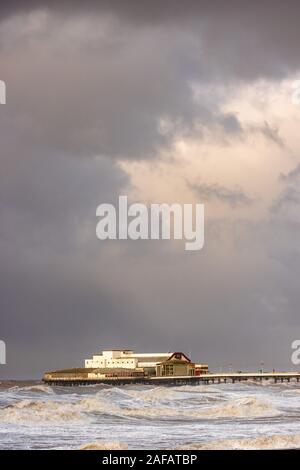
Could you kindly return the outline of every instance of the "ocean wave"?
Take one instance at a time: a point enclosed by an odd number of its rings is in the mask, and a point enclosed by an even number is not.
[[[106,441],[95,441],[97,442],[88,443],[81,446],[80,446],[79,450],[127,450],[128,448],[127,444],[121,443],[117,441],[110,442]]]
[[[300,394],[300,390],[299,388],[297,389],[293,389],[285,390],[284,389],[282,393],[287,394],[293,394],[297,395]]]
[[[282,413],[269,402],[252,397],[246,397],[232,400],[224,404],[209,408],[201,413],[203,417],[205,416],[208,418],[224,418],[226,417],[247,418],[268,417],[277,416]]]
[[[111,402],[100,397],[89,397],[80,400],[73,405],[78,411],[85,412],[96,412],[104,414],[119,415],[123,413],[121,407]]]
[[[35,385],[23,387],[18,387],[17,386],[16,391],[26,392],[30,392],[46,394],[52,395],[55,393],[51,387],[50,386],[41,384],[42,385]]]
[[[194,400],[181,400],[182,406],[177,406],[176,402],[172,399],[160,403],[155,400],[162,397],[167,400],[167,395],[161,394],[162,390],[158,390],[158,394],[152,401],[148,395],[145,401],[138,401],[134,399],[116,402],[105,398],[98,393],[96,395],[83,398],[71,402],[50,400],[32,400],[26,399],[14,402],[0,409],[0,420],[6,422],[25,422],[32,421],[41,423],[50,421],[55,422],[88,420],[98,414],[117,417],[125,419],[137,419],[164,420],[168,419],[177,420],[188,420],[234,418],[252,418],[278,416],[280,412],[273,407],[271,403],[252,397],[241,398],[219,403],[204,401],[204,403],[200,401],[195,404]]]
[[[96,413],[122,416],[121,408],[101,398],[90,397],[81,399],[76,402],[72,402],[49,400],[39,400],[25,399],[11,403],[1,408],[0,409],[0,421],[4,422],[15,423],[38,422],[42,424],[44,422],[50,422],[79,421],[88,420],[89,414]]]
[[[178,407],[174,406],[174,402],[170,402],[170,406],[152,406],[148,404],[145,406],[130,406],[122,407],[116,404],[111,403],[98,397],[92,397],[81,400],[76,406],[82,411],[99,412],[117,415],[122,417],[153,418],[160,418],[165,419],[169,418],[186,419],[197,419],[201,418],[206,419],[231,418],[250,418],[278,416],[282,413],[271,405],[271,403],[252,397],[241,398],[232,400],[215,405],[194,407],[192,409],[188,407]]]
[[[193,419],[202,418],[206,419],[229,418],[249,418],[278,416],[282,413],[274,407],[270,402],[252,397],[239,398],[224,402],[207,406],[207,401],[204,405],[199,403],[198,407],[193,406],[193,409],[187,406],[183,407],[174,406],[174,401],[170,401],[169,406],[163,405],[160,406],[156,403],[154,407],[149,402],[144,406],[130,406],[122,407],[97,396],[84,399],[78,402],[77,407],[83,411],[98,412],[113,414],[124,417],[129,416],[133,417],[156,418],[164,418]]]
[[[72,404],[64,404],[52,401],[42,402],[44,401],[22,400],[21,401],[8,405],[0,409],[0,420],[3,422],[13,423],[36,422],[43,422],[76,421],[84,419],[81,413],[76,410]]]
[[[300,435],[271,435],[269,436],[262,436],[254,438],[232,439],[223,439],[201,443],[188,443],[178,447],[175,449],[188,450],[269,450],[296,449],[300,449]]]
[[[213,394],[215,393],[220,394],[222,393],[221,389],[214,386],[201,384],[202,385],[183,385],[174,387],[173,390],[175,390],[178,392],[188,392],[204,394]]]
[[[224,396],[218,389],[210,387],[211,388],[192,386],[187,388],[183,387],[157,387],[147,389],[116,389],[113,394],[113,396],[118,396],[123,400],[124,399],[128,401],[133,400],[137,402],[148,404],[157,404],[161,403],[164,404],[179,401],[184,402],[187,398],[187,394],[189,395],[189,399],[194,402],[204,403],[219,402],[220,400],[224,400]],[[110,399],[112,396],[112,391],[106,391],[103,393],[97,395]],[[190,392],[194,392],[192,397]]]
[[[180,397],[176,391],[176,390],[165,387],[155,387],[155,388],[139,390],[127,389],[123,390],[123,396],[127,398],[136,400],[147,403],[158,402],[167,400],[168,401],[177,399],[181,399],[184,397]]]

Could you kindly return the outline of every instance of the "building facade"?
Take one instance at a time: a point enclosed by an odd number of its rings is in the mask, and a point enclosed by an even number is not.
[[[155,374],[157,364],[172,356],[173,352],[159,353],[136,353],[131,350],[103,350],[101,355],[95,355],[90,359],[85,359],[85,367],[88,368],[102,369],[109,368],[143,369],[150,374]]]
[[[202,364],[196,363],[195,366],[195,375],[199,375],[208,374],[209,372],[209,368],[207,364]]]
[[[208,373],[208,365],[204,364],[194,364],[184,353],[180,352],[141,353],[135,353],[133,350],[119,349],[113,350],[103,350],[101,354],[96,354],[90,359],[85,359],[85,369],[92,369],[91,374],[98,374],[105,373],[105,370],[132,371],[143,371],[146,375],[171,376],[200,375]],[[98,368],[98,371],[93,371]]]
[[[157,364],[156,369],[156,376],[191,376],[195,375],[195,363],[192,363],[190,359],[183,353],[179,352],[174,352],[169,358],[162,362]]]

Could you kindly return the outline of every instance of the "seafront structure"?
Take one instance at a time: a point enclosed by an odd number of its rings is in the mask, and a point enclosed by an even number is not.
[[[208,373],[208,365],[204,364],[196,364],[192,362],[188,356],[181,352],[140,353],[136,353],[132,350],[122,349],[116,349],[112,350],[105,350],[100,354],[96,354],[90,359],[85,359],[85,368],[68,369],[46,372],[43,379],[47,382],[53,382],[92,381],[101,381],[106,379],[137,378],[166,377],[177,377],[182,376],[187,377],[203,375]]]
[[[143,353],[136,353],[132,350],[122,349],[115,349],[113,350],[103,350],[101,355],[95,355],[90,359],[85,359],[85,368],[92,369],[131,369],[137,371],[143,371],[147,375],[198,375],[208,372],[208,365],[204,364],[198,364],[192,363],[190,359],[183,352],[165,352]]]
[[[261,371],[257,373],[210,373],[207,364],[200,364],[192,362],[190,358],[181,352],[165,353],[136,353],[131,350],[119,349],[117,350],[106,350],[98,355],[94,355],[92,359],[86,359],[84,368],[76,368],[46,372],[43,377],[43,381],[50,385],[67,385],[65,386],[102,384],[113,385],[140,384],[147,385],[176,385],[191,384],[196,385],[200,384],[238,382],[251,380],[260,381],[288,382],[293,381],[300,382],[300,372],[265,372]]]
[[[103,350],[101,354],[96,354],[90,359],[85,359],[85,368],[92,368],[111,369],[115,368],[138,369],[142,368],[146,373],[155,373],[156,365],[172,356],[173,352],[151,353],[136,353],[132,350],[113,349],[115,350]]]
[[[156,365],[156,376],[160,377],[169,376],[195,376],[195,363],[192,363],[190,359],[183,353],[178,352],[173,354],[164,361]]]

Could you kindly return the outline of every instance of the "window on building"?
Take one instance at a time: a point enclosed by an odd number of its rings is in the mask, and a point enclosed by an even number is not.
[[[167,376],[171,375],[174,375],[174,368],[172,364],[167,364],[167,366],[166,364],[164,368],[165,370],[165,374],[163,374]]]

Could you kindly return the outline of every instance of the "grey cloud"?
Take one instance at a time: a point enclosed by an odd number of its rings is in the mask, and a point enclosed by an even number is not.
[[[275,127],[271,128],[268,122],[265,122],[263,127],[261,129],[262,134],[268,139],[275,143],[276,144],[280,147],[284,148],[284,142],[280,136],[279,133],[279,129]]]
[[[55,368],[58,364],[71,365],[81,364],[83,356],[101,342],[112,342],[114,325],[119,324],[130,338],[131,299],[120,293],[116,295],[105,278],[106,265],[110,259],[102,259],[103,247],[97,242],[95,233],[97,205],[102,202],[114,202],[127,183],[127,177],[111,162],[102,158],[85,159],[47,154],[43,149],[23,147],[20,139],[14,161],[11,156],[12,149],[7,142],[6,151],[1,158],[2,167],[6,170],[0,174],[0,284],[1,338],[7,342],[8,365],[0,371],[7,377],[33,376],[40,377],[43,368]],[[114,342],[122,339],[115,333]]]
[[[289,172],[287,174],[281,173],[280,178],[282,181],[287,182],[293,182],[297,181],[297,180],[300,175],[300,163],[296,165],[294,169],[293,169]]]
[[[251,204],[253,202],[252,199],[239,188],[228,188],[218,184],[212,184],[201,183],[197,184],[188,184],[197,194],[200,199],[206,201],[214,200],[219,201],[233,207],[247,205]]]
[[[298,185],[298,179],[300,175],[300,164],[297,164],[292,170],[287,173],[281,173],[279,176],[279,181],[283,184],[283,188],[280,192],[278,197],[274,200],[270,208],[271,212],[276,213],[289,207],[297,206],[300,202],[300,193]]]
[[[180,29],[179,33],[185,29],[196,32],[201,38],[201,46],[206,64],[221,81],[226,77],[234,75],[243,79],[254,79],[261,76],[280,77],[299,67],[299,56],[298,52],[299,38],[298,20],[300,11],[299,3],[295,0],[289,0],[285,2],[270,0],[265,0],[243,4],[237,0],[230,0],[225,3],[220,0],[209,1],[189,0],[183,3],[172,0],[159,1],[119,0],[88,0],[84,2],[77,0],[67,0],[54,2],[33,0],[25,2],[15,0],[10,2],[2,2],[0,14],[4,20],[9,15],[27,12],[44,7],[49,10],[68,15],[72,8],[72,13],[81,15],[87,12],[99,16],[109,14],[118,18],[124,23],[136,28],[163,25],[171,31],[174,27]]]
[[[174,122],[180,122],[181,132],[201,134],[202,130],[217,123],[227,132],[242,133],[242,126],[234,115],[222,114],[219,101],[195,103],[190,86],[191,82],[216,83],[233,79],[252,79],[267,75],[283,76],[282,65],[289,57],[268,40],[264,44],[253,51],[246,51],[253,46],[252,22],[255,17],[255,42],[272,32],[276,38],[276,17],[283,13],[279,4],[271,20],[268,15],[266,27],[262,27],[260,16],[256,18],[258,8],[262,18],[267,12],[267,3],[241,9],[233,1],[231,10],[217,2],[210,6],[200,2],[190,2],[190,9],[185,5],[179,6],[174,2],[158,3],[126,2],[74,2],[71,17],[69,13],[70,2],[57,3],[17,2],[3,8],[3,17],[1,38],[2,70],[8,85],[8,101],[12,112],[19,117],[23,109],[28,124],[34,127],[36,139],[61,151],[84,155],[103,154],[114,158],[141,159],[155,155],[160,148],[169,146],[175,134],[162,134],[159,130],[159,118],[167,118]],[[47,19],[37,18],[32,24],[26,15],[18,19],[17,13],[36,11],[46,6]],[[277,131],[266,123],[262,130],[264,135],[279,145],[284,145]],[[289,26],[289,47],[293,50],[293,8],[286,7],[285,14],[292,17]],[[279,56],[271,61],[273,69],[266,73],[267,55],[273,56],[275,51]],[[264,51],[263,65],[256,62]],[[295,67],[291,63],[284,71]],[[285,38],[281,27],[281,41]],[[179,28],[178,19],[184,19]],[[5,16],[10,10],[11,16]],[[235,50],[242,47],[246,50]]]
[[[260,134],[266,139],[281,148],[285,148],[285,143],[283,139],[281,138],[279,129],[277,127],[271,126],[266,120],[264,123],[260,123],[248,125],[244,130],[245,133],[249,133]]]
[[[271,212],[276,212],[291,205],[296,205],[300,203],[300,193],[298,189],[293,187],[287,187],[282,191],[278,197],[273,203],[271,207]]]
[[[228,114],[221,116],[220,121],[225,132],[225,133],[232,134],[240,134],[244,131],[241,124],[237,117],[237,116],[232,113],[228,113]]]
[[[0,34],[3,39],[0,55],[3,60],[3,69],[8,88],[7,111],[22,127],[22,133],[28,134],[28,139],[32,139],[33,133],[36,142],[56,149],[60,152],[89,156],[100,154],[114,158],[141,159],[154,156],[160,148],[167,146],[172,141],[174,134],[162,134],[159,129],[160,118],[166,118],[174,122],[180,122],[181,131],[189,133],[218,122],[224,129],[238,127],[234,119],[220,112],[216,103],[209,105],[195,102],[190,85],[193,76],[202,77],[202,66],[197,57],[197,46],[187,31],[178,37],[172,31],[172,41],[169,41],[169,33],[161,26],[152,31],[138,29],[130,30],[127,25],[121,25],[106,17],[100,20],[87,16],[63,20],[51,15],[46,17],[38,17],[26,27],[14,17],[9,25],[3,22]]]

